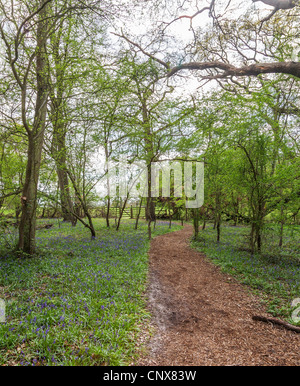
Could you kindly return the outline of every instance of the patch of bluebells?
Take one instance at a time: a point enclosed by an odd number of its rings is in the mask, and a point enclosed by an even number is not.
[[[4,353],[9,349],[13,360],[22,365],[47,365],[86,364],[104,362],[112,364],[122,364],[131,353],[121,348],[127,346],[129,337],[133,336],[137,324],[148,315],[144,310],[144,302],[141,295],[144,288],[147,272],[147,252],[149,245],[146,235],[146,230],[140,231],[104,232],[97,239],[91,240],[82,229],[76,230],[68,224],[62,224],[60,228],[54,227],[46,232],[38,232],[37,243],[38,248],[45,252],[44,257],[28,259],[16,259],[6,255],[0,261],[0,285],[3,291],[0,295],[7,299],[7,315],[6,322],[0,325],[0,357],[5,358]]]

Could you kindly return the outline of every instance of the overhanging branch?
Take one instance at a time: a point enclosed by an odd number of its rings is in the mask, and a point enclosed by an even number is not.
[[[256,2],[260,1],[267,5],[273,6],[274,8],[278,10],[281,9],[283,10],[295,8],[299,2],[299,0],[253,0],[251,1]]]
[[[183,70],[194,70],[203,71],[211,69],[219,70],[223,71],[214,75],[203,75],[202,79],[222,79],[234,76],[238,77],[253,76],[257,76],[261,74],[265,74],[280,73],[294,76],[300,80],[300,62],[288,61],[290,62],[257,63],[239,67],[226,63],[218,61],[204,62],[195,62],[185,63],[171,68],[170,63],[162,60],[158,58],[141,47],[139,44],[132,41],[122,33],[122,35],[114,33],[114,35],[126,40],[130,44],[139,49],[142,53],[166,68],[167,72],[167,77],[171,77],[179,72]]]
[[[223,72],[215,75],[203,76],[203,78],[208,78],[213,79],[224,78],[232,76],[240,77],[247,76],[257,76],[261,74],[281,73],[284,74],[292,75],[300,79],[300,62],[292,62],[260,63],[253,64],[246,66],[240,67],[236,67],[230,64],[225,63],[221,62],[214,61],[212,62],[196,62],[186,63],[175,67],[170,70],[168,74],[168,78],[183,70],[196,70],[201,71],[205,70],[210,69],[222,70]]]

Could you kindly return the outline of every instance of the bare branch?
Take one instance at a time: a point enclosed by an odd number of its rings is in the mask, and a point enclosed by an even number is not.
[[[168,70],[170,70],[170,65],[151,54],[147,52],[138,44],[132,41],[122,33],[122,35],[113,32],[111,33],[126,40],[127,42],[136,47],[145,55],[149,57],[155,61],[162,65]]]
[[[176,18],[167,24],[163,30],[163,32],[171,25],[175,22],[179,20],[181,20],[185,18],[189,19],[192,21],[197,16],[207,10],[208,11],[212,10],[211,9],[211,6],[207,6],[198,11],[193,15],[192,16],[188,15],[183,15]]]

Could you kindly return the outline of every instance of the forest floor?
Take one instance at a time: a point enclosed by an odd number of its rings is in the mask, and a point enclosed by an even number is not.
[[[149,280],[147,292],[148,307],[152,315],[153,334],[149,339],[146,354],[141,357],[135,365],[144,366],[221,366],[225,365],[240,366],[300,366],[300,335],[280,327],[251,320],[253,315],[269,316],[259,298],[250,292],[248,288],[229,275],[224,273],[206,257],[189,246],[189,241],[192,235],[192,226],[186,225],[183,230],[156,237],[151,243]]]

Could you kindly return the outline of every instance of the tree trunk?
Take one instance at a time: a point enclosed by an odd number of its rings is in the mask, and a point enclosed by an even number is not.
[[[78,212],[78,216],[76,217],[81,217],[80,215],[82,211],[87,218],[89,226],[85,224],[86,227],[88,227],[91,233],[91,238],[92,240],[96,238],[96,233],[93,224],[92,218],[90,214],[87,206],[85,202],[81,196],[75,180],[71,173],[67,170],[68,174],[69,177],[72,183],[76,196],[76,205],[75,205]]]
[[[141,211],[142,206],[143,198],[141,198],[138,212],[135,225],[135,230],[137,230],[138,226],[139,219]]]
[[[75,220],[73,215],[72,217],[73,208],[73,204],[71,199],[70,194],[68,179],[66,172],[60,169],[57,169],[57,173],[59,182],[60,190],[61,209],[62,211],[63,221],[67,222],[71,222],[74,226],[75,224]]]
[[[56,162],[58,180],[59,184],[60,194],[61,206],[63,221],[70,221],[74,226],[75,219],[72,214],[73,210],[73,204],[71,199],[70,192],[68,176],[66,169],[66,151],[65,138],[65,134],[60,133],[56,133],[56,148],[54,157]]]
[[[220,216],[219,214],[216,227],[217,229],[217,241],[219,244],[220,240],[221,226]]]
[[[45,124],[47,111],[48,89],[48,73],[46,48],[47,30],[47,4],[41,11],[39,17],[39,22],[37,28],[37,47],[36,62],[37,90],[34,120],[32,129],[28,131],[28,149],[27,153],[28,157],[25,179],[25,183],[23,188],[21,201],[22,205],[22,213],[19,228],[19,233],[18,250],[30,255],[34,254],[36,249],[35,240],[36,217],[37,201],[37,193],[42,152],[44,140]],[[22,114],[26,115],[25,106],[22,106]],[[41,0],[41,5],[45,4],[45,0]]]
[[[107,202],[107,209],[105,219],[106,217],[106,225],[108,229],[110,226],[109,218],[110,212],[110,197],[108,197]]]
[[[255,243],[254,238],[255,230],[255,226],[254,221],[251,225],[250,240],[250,247],[251,253],[253,256],[255,249]]]
[[[221,224],[221,194],[218,190],[218,192],[216,192],[216,215],[215,219],[214,230],[216,227],[217,231],[217,240],[218,244],[220,242]]]
[[[285,222],[284,219],[284,208],[282,204],[281,208],[281,212],[280,231],[279,243],[279,247],[281,248],[283,244],[283,238],[284,222]]]
[[[151,222],[152,222],[150,218],[148,221],[148,237],[150,241],[152,237],[151,228]]]
[[[44,108],[42,108],[43,112],[43,117],[44,119],[39,122],[39,127],[37,130],[38,136],[32,134],[29,136],[28,149],[28,159],[26,171],[26,176],[21,199],[22,207],[22,213],[19,228],[19,233],[18,250],[30,255],[35,254],[35,236],[36,220],[37,198],[37,192],[41,160],[41,156],[44,137],[44,127],[46,112]]]
[[[117,225],[116,229],[118,232],[120,225],[121,221],[124,211],[126,207],[127,202],[129,197],[129,193],[128,193],[126,198],[125,199],[123,204],[121,208],[120,207],[120,212]]]
[[[156,217],[155,212],[155,202],[153,198],[151,197],[147,197],[146,215],[146,219],[147,221],[152,220],[150,221],[155,221]]]
[[[60,32],[56,34],[52,33],[50,37],[51,41],[54,63],[55,82],[52,86],[51,101],[51,112],[50,117],[53,127],[52,156],[55,161],[60,191],[61,208],[63,221],[70,221],[74,227],[76,224],[76,217],[72,214],[73,210],[73,205],[70,194],[69,181],[67,171],[67,167],[66,128],[64,107],[65,95],[65,89],[68,87],[64,78],[66,66],[65,58],[63,61],[60,51],[61,47],[60,42]]]
[[[146,206],[146,220],[152,222],[153,220],[154,222],[156,218],[155,209],[155,199],[152,197],[151,196],[152,175],[151,174],[151,163],[149,163],[148,166],[148,194]]]
[[[203,208],[201,208],[202,217],[203,221],[202,230],[204,230],[206,226],[206,210]]]
[[[193,218],[194,234],[194,235],[195,240],[198,236],[199,232],[199,210],[197,209],[193,209]]]
[[[259,202],[255,207],[254,218],[254,230],[252,244],[251,250],[254,252],[256,247],[257,251],[261,253],[262,245],[262,231],[263,227],[264,211],[264,204],[263,202]]]
[[[256,237],[257,249],[259,253],[261,252],[262,242],[261,231],[261,227],[259,223],[256,230]]]
[[[19,217],[21,213],[22,209],[20,205],[16,205],[15,210],[16,224],[19,225]]]

